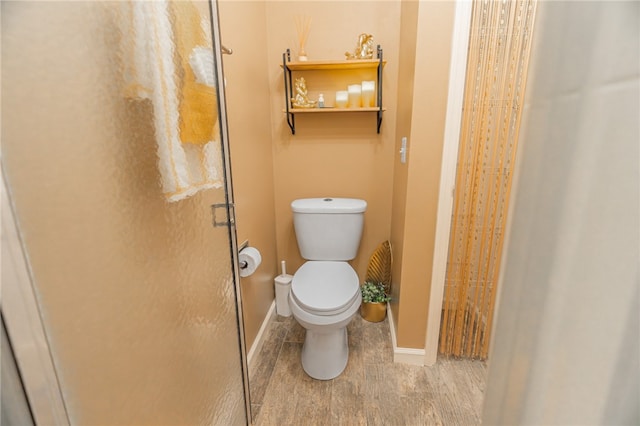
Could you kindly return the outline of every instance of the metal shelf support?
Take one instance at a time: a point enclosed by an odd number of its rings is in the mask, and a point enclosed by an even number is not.
[[[382,102],[383,97],[382,96],[382,89],[383,57],[383,52],[381,46],[377,44],[377,55],[379,62],[377,72],[378,76],[377,87],[377,104],[379,108],[377,115],[377,133],[380,134],[380,129],[382,122],[382,113],[383,115],[382,107],[383,103]]]
[[[290,112],[290,97],[292,94],[292,73],[291,69],[287,65],[287,63],[290,62],[290,49],[287,49],[285,53],[283,53],[283,62],[285,94],[285,103],[286,111],[287,123],[290,128],[293,135],[295,135],[295,115]]]

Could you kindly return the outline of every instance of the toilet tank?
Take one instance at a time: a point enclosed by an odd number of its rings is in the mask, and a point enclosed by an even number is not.
[[[346,198],[309,198],[294,200],[291,205],[293,215],[294,227],[299,249],[303,258],[307,260],[346,261],[355,258],[360,243],[367,204],[365,200]]]

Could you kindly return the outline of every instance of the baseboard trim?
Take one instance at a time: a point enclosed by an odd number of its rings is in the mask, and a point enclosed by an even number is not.
[[[390,304],[387,304],[388,315],[393,348],[393,359],[394,363],[399,363],[423,366],[424,365],[425,357],[425,349],[406,348],[398,347],[397,342],[394,323],[393,316]]]
[[[398,347],[393,316],[390,304],[387,304],[387,313],[389,320],[390,331],[392,340],[393,351],[394,357],[393,356],[394,363],[400,363],[424,366],[425,358],[425,349],[406,348]],[[270,323],[275,317],[276,304],[274,299],[270,307],[251,347],[247,355],[247,361],[249,368],[253,368],[253,362],[255,357],[260,351],[264,342],[266,331]]]
[[[274,319],[275,315],[276,304],[274,299],[265,317],[250,349],[247,355],[247,363],[250,369],[253,367],[253,362],[255,357],[260,351],[264,342],[265,334],[268,327],[272,320]]]

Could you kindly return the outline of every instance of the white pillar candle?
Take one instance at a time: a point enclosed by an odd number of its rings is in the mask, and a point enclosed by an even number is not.
[[[375,81],[362,81],[362,107],[376,107],[375,92]]]
[[[349,108],[359,108],[362,106],[361,101],[361,95],[362,89],[360,84],[354,85],[348,85],[348,90]]]
[[[336,94],[335,103],[335,107],[338,108],[346,108],[348,103],[348,92],[346,91],[337,91]]]

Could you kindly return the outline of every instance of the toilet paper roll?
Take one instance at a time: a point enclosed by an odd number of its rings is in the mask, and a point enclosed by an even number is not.
[[[239,263],[240,267],[239,274],[242,277],[246,277],[252,275],[256,270],[261,263],[262,260],[260,252],[254,247],[247,247],[239,252]]]

